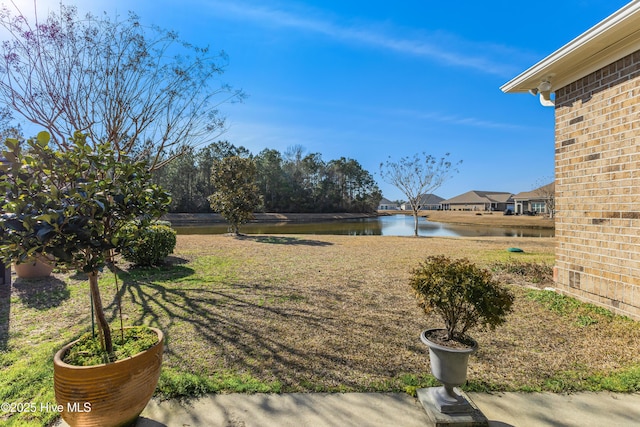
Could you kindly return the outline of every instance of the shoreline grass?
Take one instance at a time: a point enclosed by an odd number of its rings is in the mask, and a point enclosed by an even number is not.
[[[205,236],[179,236],[176,250],[165,267],[141,269],[131,268],[125,263],[120,264],[119,280],[126,325],[144,324],[161,328],[167,339],[158,397],[190,397],[208,393],[391,391],[413,393],[415,389],[436,384],[430,373],[427,350],[418,339],[423,328],[442,326],[421,312],[407,284],[411,269],[429,255],[441,253],[454,257],[464,256],[493,269],[495,274],[510,285],[516,294],[515,312],[494,332],[472,332],[481,348],[470,360],[467,391],[640,391],[640,363],[637,356],[640,324],[585,304],[538,289],[551,284],[505,268],[520,262],[550,266],[553,262],[554,238],[427,238],[364,236]],[[48,280],[33,282],[17,280],[0,307],[0,339],[0,401],[53,403],[52,357],[56,350],[90,328],[88,284],[81,275],[56,274]],[[10,425],[47,425],[56,415],[42,412],[31,414],[0,414],[0,422]],[[116,320],[114,277],[106,272],[100,280],[109,318]],[[526,251],[515,255],[505,250],[514,245]]]
[[[421,211],[419,216],[424,216],[430,221],[455,224],[476,226],[513,227],[540,229],[555,229],[555,221],[543,215],[530,216],[526,215],[505,215],[501,212],[453,211]]]

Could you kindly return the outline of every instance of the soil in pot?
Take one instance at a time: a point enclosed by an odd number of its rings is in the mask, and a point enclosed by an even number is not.
[[[122,332],[118,329],[112,331],[113,343],[115,358],[112,362],[133,356],[154,346],[158,341],[157,333],[146,327],[129,327],[124,329],[124,342],[122,339]],[[67,352],[64,356],[63,361],[68,364],[76,366],[91,366],[109,362],[107,354],[102,350],[99,335],[93,337],[91,333],[87,333],[80,338]]]
[[[424,336],[430,341],[436,344],[446,347],[462,350],[466,349],[470,349],[476,346],[476,342],[469,337],[462,335],[454,335],[452,339],[447,339],[447,331],[444,329],[432,329],[424,332]]]

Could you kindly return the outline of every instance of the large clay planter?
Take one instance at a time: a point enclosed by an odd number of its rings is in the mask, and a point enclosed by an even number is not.
[[[468,361],[469,356],[477,350],[477,343],[473,340],[473,347],[466,349],[456,349],[440,345],[431,341],[427,337],[428,333],[434,330],[426,330],[421,333],[421,341],[428,346],[429,350],[431,368],[433,376],[445,386],[433,390],[433,400],[441,412],[450,414],[467,412],[471,410],[468,402],[454,391],[454,387],[462,385],[466,382]]]
[[[15,271],[18,277],[27,279],[36,278],[48,277],[52,273],[53,269],[53,265],[49,263],[44,262],[37,258],[33,258],[35,259],[22,263],[18,263],[14,264]]]
[[[63,356],[75,342],[68,344],[56,353],[54,360],[54,385],[56,401],[60,408],[62,418],[72,427],[88,426],[105,427],[128,426],[134,423],[151,398],[156,387],[160,374],[164,342],[163,332],[155,328],[151,328],[158,334],[158,343],[149,349],[132,357],[112,363],[85,367],[68,365],[62,361]]]

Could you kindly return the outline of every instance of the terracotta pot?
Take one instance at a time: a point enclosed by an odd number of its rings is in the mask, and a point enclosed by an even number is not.
[[[158,334],[158,343],[149,349],[132,357],[112,363],[85,367],[75,366],[64,363],[62,359],[74,342],[67,345],[57,352],[54,358],[54,385],[56,401],[61,411],[61,416],[71,427],[82,426],[111,427],[132,425],[150,400],[156,387],[160,374],[164,342],[163,332],[155,328],[150,328]]]
[[[14,265],[16,273],[18,277],[27,279],[34,278],[48,277],[52,273],[53,269],[53,265],[49,263],[44,262],[37,258],[33,258],[35,259],[22,263],[15,263]]]

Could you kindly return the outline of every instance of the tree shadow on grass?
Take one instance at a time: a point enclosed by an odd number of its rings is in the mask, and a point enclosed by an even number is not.
[[[6,350],[7,346],[9,331],[9,324],[11,308],[11,284],[4,284],[0,285],[0,351]]]
[[[286,385],[299,386],[314,374],[309,365],[309,356],[324,366],[342,365],[345,361],[331,353],[315,352],[311,355],[304,349],[274,339],[267,330],[252,322],[250,318],[271,319],[281,322],[303,322],[310,325],[317,331],[328,329],[323,319],[303,309],[283,309],[261,305],[236,293],[241,288],[245,290],[255,289],[256,285],[234,285],[226,290],[186,289],[171,289],[160,285],[142,286],[136,284],[127,288],[131,296],[141,302],[144,308],[144,314],[141,318],[140,323],[165,323],[168,342],[167,353],[182,366],[197,366],[199,356],[172,350],[171,343],[181,338],[173,335],[174,326],[176,334],[187,322],[199,336],[197,345],[204,345],[213,354],[218,355],[220,366],[238,376],[248,373],[258,378],[268,381],[276,379]],[[355,386],[325,371],[323,375],[325,382],[340,383],[347,387]],[[255,359],[270,360],[264,367],[254,367]],[[251,312],[252,316],[245,316],[245,312]]]
[[[66,300],[70,298],[70,293],[65,282],[53,276],[44,278],[30,279],[16,278],[12,284],[6,284],[0,285],[0,351],[6,350],[9,337],[9,326],[11,310],[11,299],[12,293],[19,298],[21,302],[24,306],[38,310],[45,310],[59,306]]]
[[[165,265],[182,265],[186,264],[190,262],[189,260],[185,258],[172,255],[169,255],[169,256],[165,258]]]
[[[170,282],[191,276],[196,272],[190,267],[177,264],[165,264],[165,265],[154,267],[150,267],[134,266],[125,271],[117,267],[118,278],[122,279],[125,287],[129,283],[135,283],[139,281],[144,282]]]
[[[26,307],[33,308],[37,310],[46,310],[52,308],[57,307],[70,297],[70,292],[65,281],[59,279],[53,276],[48,277],[33,279],[16,278],[13,284],[13,292],[21,301]]]
[[[235,237],[240,240],[252,240],[259,243],[291,245],[323,246],[330,246],[334,244],[330,242],[321,241],[317,240],[303,239],[291,237],[275,236],[270,236],[264,235],[258,236],[240,235]]]
[[[171,366],[181,371],[193,368],[196,372],[204,369],[201,375],[216,383],[218,374],[223,376],[228,373],[239,381],[246,374],[265,383],[276,381],[289,390],[303,388],[320,380],[326,384],[337,384],[346,389],[358,389],[358,384],[344,377],[333,368],[347,363],[343,357],[330,349],[309,349],[290,340],[282,340],[271,333],[270,326],[291,322],[302,325],[314,332],[330,336],[341,333],[328,317],[309,309],[303,296],[298,295],[293,287],[278,288],[262,283],[215,282],[202,286],[196,282],[181,282],[175,279],[187,277],[190,269],[185,268],[174,273],[172,280],[169,273],[161,277],[124,274],[119,296],[139,307],[136,317],[130,317],[131,323],[151,325],[164,330],[167,341],[165,355]],[[375,367],[367,365],[364,369],[375,374]],[[114,303],[107,308],[115,315]],[[256,365],[256,360],[264,361]]]

